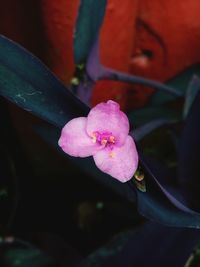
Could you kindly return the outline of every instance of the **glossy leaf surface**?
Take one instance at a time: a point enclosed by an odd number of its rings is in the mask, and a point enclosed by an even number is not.
[[[67,89],[38,59],[20,46],[6,38],[2,36],[0,38],[0,94],[24,109],[44,119],[57,126],[61,127],[69,120],[73,118],[84,114],[86,115],[89,110],[86,106],[67,90]]]
[[[51,73],[41,62],[25,50],[19,46],[5,38],[1,36],[0,41],[0,94],[24,109],[57,126],[52,128],[43,134],[45,140],[49,141],[57,147],[57,142],[60,131],[59,129],[72,118],[86,115],[89,109],[67,90]],[[171,190],[161,178],[161,173],[156,170],[152,170],[152,166],[147,163],[142,165],[146,173],[146,187],[147,189],[145,193],[138,191],[134,186],[130,186],[130,183],[122,184],[97,170],[91,158],[83,159],[74,158],[75,162],[82,168],[87,171],[100,182],[111,188],[117,192],[131,200],[135,200],[135,192],[137,192],[138,204],[138,209],[145,217],[167,225],[183,227],[191,227],[200,228],[200,215],[194,212],[187,207],[187,201],[184,201],[184,197],[179,190]],[[196,122],[199,118],[196,112],[195,129],[198,134],[198,124]],[[200,100],[198,97],[195,102]]]
[[[172,187],[167,183],[167,179],[173,178],[168,176],[171,174],[166,170],[161,168],[155,164],[149,162],[143,161],[143,167],[145,171],[146,183],[146,193],[143,193],[138,190],[137,189],[138,211],[146,217],[155,222],[170,226],[183,227],[196,228],[200,229],[200,214],[188,208],[188,204],[183,192],[180,188]],[[175,174],[174,175],[174,179],[176,179]]]

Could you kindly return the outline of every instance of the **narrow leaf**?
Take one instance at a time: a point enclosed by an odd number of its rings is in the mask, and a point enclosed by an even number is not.
[[[41,62],[25,50],[11,41],[3,37],[0,37],[0,94],[10,100],[14,102],[21,107],[52,123],[60,128],[69,120],[74,117],[85,116],[89,110],[86,106],[73,96],[51,73]],[[166,224],[175,226],[200,228],[200,215],[192,211],[173,194],[158,182],[159,174],[153,175],[147,170],[148,175],[146,182],[146,187],[147,191],[144,193],[140,192],[135,188],[130,187],[128,183],[122,185],[120,182],[116,181],[107,175],[102,174],[99,170],[97,170],[91,158],[83,159],[73,159],[83,168],[93,174],[96,179],[101,182],[130,199],[134,200],[137,191],[139,211],[147,217]],[[57,135],[52,138],[54,145],[57,145],[59,130],[53,127],[52,133]],[[50,131],[45,132],[45,139],[50,136]],[[91,170],[95,168],[94,172]]]
[[[131,201],[135,201],[135,195],[137,195],[138,210],[141,214],[147,218],[156,222],[171,226],[179,227],[200,228],[200,214],[188,208],[186,203],[182,197],[183,196],[179,196],[180,192],[176,192],[176,190],[170,190],[169,186],[161,178],[160,171],[158,172],[147,162],[143,160],[142,164],[145,174],[146,192],[142,192],[136,188],[136,186],[131,182],[126,183],[122,184],[114,179],[103,173],[98,170],[95,166],[93,161],[91,157],[83,159],[70,157],[68,158],[82,168],[86,173],[89,172],[97,182],[101,183],[110,188],[115,192],[121,195]],[[59,135],[59,131],[57,134],[55,130],[52,125],[51,128],[46,129],[44,128],[37,128],[37,132],[44,138],[44,140],[50,143],[58,149],[57,142],[57,135]],[[67,155],[58,150],[66,157]]]
[[[90,78],[86,73],[84,76],[84,80],[80,82],[80,83],[77,88],[77,92],[76,95],[82,102],[88,106],[90,106],[92,93],[93,89],[95,85],[95,82],[92,80]]]
[[[88,57],[90,51],[98,34],[104,17],[106,5],[107,1],[105,0],[81,0],[80,5],[79,12],[76,24],[74,38],[74,52],[75,62],[76,64],[80,64],[85,63]]]
[[[183,267],[188,258],[193,251],[195,246],[199,243],[200,237],[200,232],[193,229],[183,229],[163,226],[155,223],[148,222],[139,227],[122,232],[114,237],[109,242],[98,249],[84,259],[80,266],[81,267],[108,267],[112,266],[119,267],[124,266],[129,267],[131,266],[148,267]],[[194,260],[194,265],[190,265],[190,267],[199,266],[197,261]],[[198,256],[196,260],[200,258]]]
[[[200,173],[200,93],[199,91],[192,106],[187,117],[184,129],[183,130],[180,142],[178,172],[180,185],[186,193],[189,202],[192,207],[200,211],[200,194],[199,196],[200,188],[200,181],[199,177]]]
[[[186,69],[165,83],[171,87],[176,88],[176,90],[180,92],[184,95],[193,76],[196,75],[200,75],[200,64],[196,64]],[[157,91],[152,97],[151,101],[152,105],[162,105],[164,104],[175,100],[175,97],[172,95],[168,94],[168,95],[161,91]]]
[[[148,124],[148,122],[156,120],[162,117],[162,119],[170,121],[175,120],[180,120],[181,118],[181,114],[180,114],[176,111],[175,110],[159,106],[150,106],[149,104],[149,106],[131,111],[128,115],[129,119],[131,123],[134,127],[139,127],[145,124]]]
[[[188,89],[186,91],[184,107],[183,112],[183,117],[186,118],[193,103],[200,89],[200,78],[198,76],[194,75],[192,78],[192,79],[189,84]]]
[[[44,119],[57,126],[62,127],[66,122],[74,117],[86,115],[89,110],[86,106],[73,95],[67,89],[42,63],[42,62],[20,46],[8,39],[0,35],[0,94],[24,109]]]
[[[111,69],[107,68],[102,65],[101,66],[99,55],[99,38],[97,38],[91,50],[86,67],[88,74],[92,80],[96,81],[99,80],[112,80],[130,83],[138,84],[143,85],[157,89],[168,93],[173,95],[177,97],[183,96],[183,93],[172,88],[159,82],[147,79],[137,76],[131,75]]]
[[[168,125],[175,122],[174,120],[170,120],[164,119],[160,118],[162,119],[156,119],[145,124],[136,129],[131,131],[130,134],[134,139],[135,141],[139,141],[145,137],[145,136],[149,134],[153,131],[165,125]]]
[[[154,169],[154,175],[152,172],[152,167],[146,165],[143,165],[146,171],[145,175],[146,183],[146,192],[144,193],[137,189],[137,197],[138,209],[141,214],[152,221],[166,225],[176,227],[182,227],[195,228],[200,229],[200,214],[188,208],[185,203],[179,200],[178,193],[176,194],[174,190],[172,194],[167,187],[162,185],[155,177],[160,178],[160,173],[158,174]]]
[[[66,154],[59,148],[57,143],[60,135],[60,130],[56,128],[53,126],[49,125],[49,127],[34,126],[34,130],[38,135],[42,137],[44,141],[49,143],[51,145],[60,153],[66,158],[66,157],[77,165],[82,170],[90,176],[91,176],[99,183],[109,188],[118,194],[124,197],[130,201],[133,202],[135,201],[135,197],[136,195],[134,190],[126,183],[122,183],[102,172],[96,167],[94,161],[92,157],[82,158],[71,157]]]

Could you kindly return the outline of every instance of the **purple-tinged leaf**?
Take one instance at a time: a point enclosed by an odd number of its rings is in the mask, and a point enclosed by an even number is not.
[[[146,86],[151,87],[155,89],[165,91],[165,92],[176,96],[176,97],[180,97],[183,96],[183,93],[176,90],[168,86],[156,81],[151,80],[137,76],[131,75],[117,71],[110,69],[106,68],[104,69],[104,73],[100,78],[99,76],[99,80],[112,80],[124,82],[137,84]]]
[[[137,193],[137,200],[138,210],[140,214],[147,218],[151,221],[165,225],[173,227],[183,227],[200,229],[200,214],[196,213],[197,214],[192,214],[181,210],[177,208],[170,202],[168,198],[157,189],[149,185],[148,187],[147,185],[147,193],[143,193],[138,190]],[[149,194],[148,192],[154,192],[154,194]]]
[[[95,81],[100,80],[112,80],[130,83],[133,83],[143,85],[167,92],[167,93],[177,96],[175,97],[179,97],[183,96],[183,93],[172,88],[159,82],[147,79],[137,76],[131,75],[117,71],[107,68],[102,65],[101,66],[99,55],[99,40],[98,37],[92,48],[89,56],[88,59],[86,67],[87,72],[91,79]]]
[[[200,78],[198,76],[194,75],[192,78],[192,79],[189,84],[187,91],[186,90],[185,101],[183,111],[183,117],[186,118],[195,99],[200,89]]]
[[[184,199],[180,192],[175,188],[170,188],[166,179],[171,177],[159,168],[156,168],[148,162],[142,162],[143,169],[145,170],[146,192],[140,192],[132,182],[122,184],[111,178],[107,175],[99,171],[95,166],[91,158],[80,159],[69,157],[70,161],[71,160],[100,183],[110,188],[115,192],[131,201],[135,201],[135,197],[137,196],[138,210],[143,216],[153,221],[163,224],[176,227],[181,227],[200,228],[200,214],[193,211],[188,208]],[[58,149],[57,141],[59,133],[52,126],[47,129],[42,127],[35,129],[44,140],[50,143]],[[63,156],[68,156],[64,152]],[[164,176],[161,180],[161,175]]]
[[[183,190],[186,192],[188,201],[193,208],[200,211],[200,178],[199,180],[200,174],[200,93],[199,91],[192,106],[187,117],[184,129],[183,128],[182,136],[180,142],[179,159],[178,170],[180,186],[182,186]]]
[[[168,171],[161,166],[159,165],[158,167],[155,163],[151,162],[147,162],[141,157],[141,162],[144,169],[147,175],[151,179],[158,185],[160,189],[173,205],[179,209],[185,212],[187,212],[196,215],[200,215],[196,212],[187,207],[187,203],[188,204],[186,199],[184,199],[184,195],[181,191],[180,189],[173,187],[169,185],[169,181],[167,184],[167,179],[173,178],[169,177],[167,177],[173,175]],[[174,174],[174,179],[176,178]]]
[[[200,241],[200,233],[198,230],[190,229],[183,229],[168,227],[153,223],[146,223],[135,229],[122,232],[114,237],[108,243],[101,247],[84,259],[80,267],[110,267],[112,266],[119,267],[123,266],[128,267],[136,266],[143,267],[183,267],[191,254]]]
[[[137,197],[138,209],[141,214],[142,215],[152,221],[166,225],[176,227],[182,227],[195,228],[200,229],[200,214],[188,208],[184,202],[182,192],[180,192],[174,188],[171,190],[169,186],[166,185],[166,183],[161,184],[160,177],[161,179],[161,171],[148,163],[148,168],[146,163],[142,162],[145,171],[146,187],[146,192],[144,193],[138,190],[137,191]],[[166,181],[166,173],[162,174],[164,175]],[[155,177],[159,178],[159,182]]]
[[[134,139],[135,141],[139,141],[145,137],[145,136],[149,134],[153,131],[165,125],[169,125],[174,123],[177,121],[173,120],[160,118],[161,119],[156,119],[149,122],[131,131],[130,134]]]
[[[176,90],[182,92],[184,96],[191,80],[194,75],[194,74],[199,76],[200,74],[200,63],[193,65],[192,66],[187,68],[180,73],[179,73],[174,77],[165,83],[169,86],[173,88],[176,88]],[[151,100],[151,104],[154,105],[164,105],[175,100],[175,97],[172,95],[164,93],[164,91],[158,91],[152,96]]]
[[[57,126],[62,127],[66,122],[74,117],[82,116],[87,114],[89,110],[87,106],[86,106],[80,101],[56,78],[41,61],[19,45],[8,39],[0,35],[0,95],[8,99],[24,109]]]
[[[152,121],[160,118],[171,121],[174,120],[181,120],[182,118],[180,113],[172,109],[167,108],[162,106],[153,106],[149,105],[149,106],[134,110],[130,112],[129,113],[128,115],[130,123],[135,127],[139,127],[143,125],[143,124],[147,124],[150,121]]]
[[[95,82],[91,80],[89,76],[86,74],[84,75],[84,79],[85,80],[81,81],[76,90],[77,90],[76,96],[85,104],[88,106],[90,106],[91,100],[91,93],[95,84]]]
[[[50,127],[46,127],[36,126],[34,127],[34,131],[40,136],[41,136],[44,141],[47,142],[54,147],[60,153],[66,158],[66,157],[78,166],[87,174],[97,181],[99,183],[109,188],[114,192],[122,196],[127,199],[131,202],[135,202],[136,198],[136,194],[134,190],[127,184],[129,183],[122,183],[112,178],[108,175],[102,172],[96,167],[92,157],[85,158],[81,158],[71,157],[64,153],[58,146],[58,140],[60,136],[60,130],[51,125],[48,126]]]
[[[0,94],[15,103],[19,106],[61,128],[66,122],[75,117],[84,116],[88,113],[89,109],[68,91],[41,62],[25,50],[2,36],[0,39]],[[189,210],[185,207],[185,203],[180,201],[176,194],[171,191],[158,181],[160,174],[155,172],[153,176],[148,170],[152,168],[148,166],[147,171],[146,181],[147,193],[140,192],[134,187],[129,188],[129,184],[123,185],[106,175],[96,169],[97,175],[93,173],[97,180],[113,188],[118,192],[133,200],[135,197],[135,189],[138,197],[138,207],[140,212],[150,219],[170,225],[184,227],[189,227],[200,228],[200,215]],[[85,160],[75,159],[80,166],[80,162],[92,173],[90,169],[94,168],[94,162],[92,168],[91,157]],[[57,147],[58,136],[52,140]],[[53,132],[56,131],[57,128],[53,128]],[[49,133],[44,136],[47,138]]]

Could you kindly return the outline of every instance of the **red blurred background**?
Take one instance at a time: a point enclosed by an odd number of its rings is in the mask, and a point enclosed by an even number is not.
[[[126,0],[122,2],[119,0],[108,0],[106,14],[101,33],[101,59],[104,64],[115,69],[142,76],[162,81],[166,81],[193,64],[199,62],[200,56],[200,19],[199,15],[200,3],[198,0],[190,0],[192,1],[180,0],[175,1],[169,0],[145,0],[141,1],[137,0]],[[11,0],[1,1],[0,16],[0,33],[20,43],[43,60],[55,74],[67,85],[73,75],[74,68],[73,57],[73,30],[80,0]],[[140,86],[136,86],[124,84],[118,82],[102,81],[96,85],[92,99],[92,105],[107,99],[113,99],[119,102],[123,109],[128,109],[142,106],[146,103],[153,90],[148,88],[142,91]]]

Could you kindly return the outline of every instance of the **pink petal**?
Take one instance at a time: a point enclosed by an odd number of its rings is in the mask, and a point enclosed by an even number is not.
[[[107,132],[112,133],[116,140],[116,144],[120,146],[124,143],[129,132],[129,122],[127,116],[121,111],[120,110],[119,105],[115,102],[110,100],[106,103],[101,103],[92,108],[88,115],[86,128],[88,135],[91,135],[92,133],[97,131],[101,133]]]
[[[100,170],[110,175],[118,180],[122,182],[126,182],[132,178],[137,168],[138,164],[138,155],[135,144],[131,136],[127,136],[126,140],[124,145],[120,147],[114,147],[112,150],[108,147],[102,150],[97,152],[93,157],[96,165]]]
[[[61,147],[63,151],[71,156],[80,157],[85,157],[93,155],[102,147],[97,144],[94,144],[91,139],[86,132],[85,127],[86,129],[86,123],[87,119],[84,117],[81,117],[73,119],[66,124],[62,130],[61,136],[58,142],[59,146]]]

